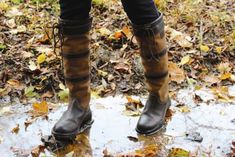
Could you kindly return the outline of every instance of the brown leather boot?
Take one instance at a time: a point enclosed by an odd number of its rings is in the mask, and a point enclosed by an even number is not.
[[[162,13],[159,18],[151,23],[143,25],[137,25],[133,24],[133,30],[137,40],[140,46],[142,62],[144,69],[146,79],[147,87],[148,85],[149,96],[146,103],[143,111],[141,115],[137,124],[136,131],[141,134],[145,134],[148,135],[153,134],[159,131],[164,126],[166,113],[170,105],[170,100],[168,94],[168,82],[169,78],[168,73],[168,59],[164,29],[164,25]]]
[[[61,44],[61,54],[63,58],[64,75],[69,92],[69,104],[67,109],[59,120],[53,128],[52,133],[56,139],[71,139],[91,126],[92,122],[92,114],[89,106],[90,98],[90,62],[89,43],[90,41],[89,36],[89,32],[91,25],[91,21],[90,19],[84,22],[64,20],[60,19],[59,24],[59,33],[61,36],[62,43]]]

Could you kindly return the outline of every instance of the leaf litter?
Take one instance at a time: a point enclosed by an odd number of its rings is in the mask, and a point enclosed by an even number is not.
[[[170,91],[173,95],[181,88],[187,87],[193,84],[198,88],[202,88],[205,86],[210,89],[214,96],[216,101],[229,102],[234,102],[234,90],[230,87],[235,81],[235,65],[234,61],[235,53],[235,32],[232,24],[235,22],[234,15],[234,2],[222,1],[211,2],[198,0],[194,1],[187,0],[183,1],[170,1],[156,0],[159,9],[164,12],[166,25],[166,34],[169,45],[169,51]],[[0,21],[2,24],[0,28],[0,50],[1,54],[0,65],[1,69],[0,74],[0,97],[3,98],[7,96],[15,97],[19,97],[21,102],[25,103],[29,99],[42,97],[45,101],[33,104],[34,108],[33,113],[38,116],[46,115],[49,110],[47,102],[53,98],[58,98],[63,101],[68,101],[68,89],[60,86],[64,84],[63,74],[61,70],[61,57],[53,53],[51,33],[47,26],[55,22],[58,15],[58,5],[54,2],[38,3],[37,7],[35,10],[36,3],[28,1],[24,3],[5,0],[0,3]],[[95,97],[100,97],[119,94],[138,95],[142,95],[146,94],[146,88],[143,82],[143,70],[141,66],[138,47],[135,38],[132,38],[131,28],[124,13],[120,8],[120,3],[116,1],[108,1],[96,0],[93,4],[92,15],[98,15],[93,18],[95,24],[92,33],[91,49],[93,52],[91,56],[92,68],[92,92]],[[132,116],[141,114],[139,109],[143,106],[132,100],[126,104],[126,111],[130,111]],[[190,112],[190,109],[185,106],[179,109],[183,112]],[[25,122],[26,127],[32,123],[32,119]],[[183,151],[179,153],[188,154]],[[210,100],[202,99],[205,102]]]

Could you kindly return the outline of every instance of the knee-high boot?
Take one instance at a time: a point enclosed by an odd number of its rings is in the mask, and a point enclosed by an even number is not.
[[[69,102],[67,110],[63,114],[59,120],[54,126],[52,130],[52,135],[59,139],[64,138],[74,138],[78,134],[91,126],[92,122],[92,114],[89,106],[90,98],[90,63],[89,42],[90,44],[89,32],[91,25],[91,19],[82,22],[80,21],[76,21],[66,20],[60,19],[58,29],[59,27],[59,32],[62,41],[61,46],[61,54],[63,58],[63,62],[64,76],[67,86],[69,90]]]
[[[136,131],[141,134],[145,134],[147,135],[155,133],[159,131],[164,125],[166,113],[170,105],[170,100],[168,94],[168,82],[169,78],[168,73],[168,58],[164,30],[164,26],[163,17],[161,13],[160,17],[151,23],[143,25],[138,25],[132,24],[133,30],[140,47],[142,63],[143,64],[146,81],[149,93],[149,96],[146,103],[143,111],[141,115],[137,124]]]

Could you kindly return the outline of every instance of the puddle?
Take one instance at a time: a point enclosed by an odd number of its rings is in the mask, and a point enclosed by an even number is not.
[[[99,99],[91,100],[91,106],[93,113],[94,123],[91,129],[80,137],[80,142],[68,148],[76,155],[73,156],[80,156],[82,151],[83,156],[101,157],[105,154],[111,154],[115,156],[122,154],[127,154],[133,152],[136,150],[143,150],[150,146],[154,148],[154,150],[161,149],[157,155],[165,157],[169,149],[174,148],[181,148],[196,154],[200,157],[204,155],[206,156],[221,157],[225,156],[230,150],[230,145],[232,140],[235,139],[235,106],[230,104],[223,104],[205,103],[189,105],[190,106],[190,112],[184,113],[180,112],[175,100],[171,108],[174,112],[172,119],[168,123],[166,130],[161,134],[148,137],[138,136],[135,131],[135,128],[138,117],[125,116],[123,112],[125,109],[126,98],[121,96],[110,97]],[[30,106],[14,105],[9,109],[15,114],[9,113],[2,113],[0,116],[0,151],[1,157],[9,157],[18,156],[16,157],[30,156],[31,150],[41,144],[42,144],[40,140],[43,135],[49,135],[52,127],[59,118],[61,114],[67,107],[63,106],[49,113],[48,120],[41,118],[39,118],[30,125],[29,125],[26,131],[24,122],[29,119],[29,115],[25,112],[31,108]],[[203,138],[202,142],[196,142],[186,138],[186,133],[192,134],[196,132],[201,134],[199,135]],[[185,93],[178,97],[190,103],[185,92],[180,92],[178,93]],[[11,132],[12,129],[18,125],[19,123],[19,132],[16,134]],[[45,152],[45,156],[54,156],[49,152]],[[61,157],[69,151],[60,154]]]

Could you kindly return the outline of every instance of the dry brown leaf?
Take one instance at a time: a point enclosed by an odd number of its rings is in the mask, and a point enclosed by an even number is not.
[[[46,93],[42,94],[41,98],[43,99],[46,98],[50,98],[54,96],[54,93],[51,91],[47,91]]]
[[[217,70],[221,73],[224,73],[232,71],[231,70],[230,64],[227,62],[225,63],[221,63],[217,66]]]
[[[44,152],[45,146],[40,145],[38,146],[31,151],[31,153],[32,157],[39,157],[42,152]]]
[[[12,79],[11,79],[6,82],[12,87],[16,89],[22,89],[22,85],[21,84],[18,80]]]
[[[206,75],[203,79],[206,83],[215,84],[215,83],[219,83],[221,80],[217,77],[219,76],[216,76],[213,74],[209,75]]]
[[[19,124],[17,124],[17,126],[12,129],[11,132],[17,134],[19,132],[20,128],[19,129]]]
[[[177,82],[178,84],[182,83],[185,79],[185,75],[183,70],[182,69],[178,67],[178,65],[172,62],[169,62],[169,70],[170,80],[173,81]]]
[[[117,64],[114,66],[114,69],[120,71],[118,70],[125,71],[129,71],[130,70],[130,66],[124,63],[121,62]]]
[[[192,47],[192,43],[189,41],[191,41],[191,37],[185,34],[182,34],[184,33],[178,31],[171,28],[170,27],[168,31],[169,31],[171,32],[170,39],[173,40],[178,43],[181,47],[186,48],[190,48]]]

